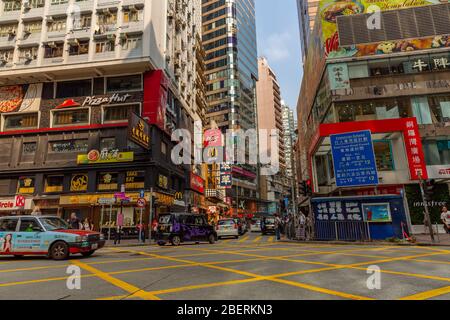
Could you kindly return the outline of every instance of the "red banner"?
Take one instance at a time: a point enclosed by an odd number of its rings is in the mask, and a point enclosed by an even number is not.
[[[198,193],[204,194],[205,189],[204,184],[205,184],[203,179],[199,176],[195,174],[191,173],[190,180],[190,188],[195,191],[200,192]]]
[[[144,100],[143,104],[142,117],[149,119],[149,123],[158,126],[160,129],[165,130],[165,116],[167,100],[167,80],[162,70],[154,70],[156,71],[151,71],[144,74]]]

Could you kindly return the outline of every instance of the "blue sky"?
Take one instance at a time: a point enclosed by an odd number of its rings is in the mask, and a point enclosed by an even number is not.
[[[302,74],[301,61],[301,57],[297,9],[296,0],[282,0],[278,1],[270,0],[256,0],[256,8],[258,53],[259,56],[265,56],[277,76],[283,98],[290,107],[295,110],[300,87],[300,82]]]

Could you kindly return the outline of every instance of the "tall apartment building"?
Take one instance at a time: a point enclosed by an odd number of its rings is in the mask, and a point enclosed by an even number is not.
[[[313,29],[319,5],[319,0],[297,0],[297,5],[299,22],[300,36],[300,40],[302,52],[303,61],[304,61],[307,53],[307,49],[309,45],[310,33]]]
[[[294,113],[288,105],[282,104],[282,111],[283,133],[284,147],[285,151],[286,173],[287,177],[292,179],[295,175],[295,166],[294,168],[295,163],[293,151],[293,147],[296,141],[296,135],[295,131],[296,127],[296,122],[294,118]]]
[[[207,113],[207,121],[210,126],[213,121],[225,133],[227,129],[233,130],[257,128],[256,117],[256,83],[258,71],[257,58],[255,14],[255,5],[254,0],[213,0],[209,1],[203,0],[202,5],[203,27],[203,44],[206,54],[207,102],[208,106]],[[233,169],[233,188],[227,190],[227,196],[235,199],[239,198],[239,203],[234,203],[233,208],[239,207],[242,212],[255,208],[258,193],[256,180],[257,172],[255,166],[248,166],[244,165]]]
[[[258,129],[262,129],[267,130],[267,135],[263,137],[263,132],[260,131],[260,142],[263,138],[270,142],[271,130],[276,130],[278,137],[278,153],[271,149],[271,144],[265,145],[261,143],[259,148],[266,148],[261,152],[266,152],[270,157],[272,163],[279,163],[279,171],[276,175],[270,176],[261,176],[261,185],[266,189],[260,193],[263,199],[270,201],[279,201],[283,197],[285,186],[286,170],[285,147],[283,131],[282,107],[280,87],[277,81],[277,78],[274,72],[270,67],[266,58],[260,57],[258,60],[258,70],[257,95],[258,99],[257,103]]]
[[[195,27],[194,15],[199,22],[200,1],[90,0],[31,0],[26,2],[1,0],[0,8],[0,201],[11,201],[17,193],[27,197],[27,207],[1,210],[0,214],[12,211],[28,211],[38,205],[42,212],[67,217],[70,212],[76,212],[81,218],[90,217],[99,229],[101,198],[113,198],[114,193],[125,190],[125,198],[129,200],[125,206],[124,213],[130,232],[138,221],[134,206],[140,190],[154,189],[158,206],[157,213],[169,210],[171,206],[200,205],[203,194],[202,179],[187,168],[173,165],[169,159],[173,143],[169,137],[173,128],[193,129],[193,121],[198,118],[199,104],[194,93],[199,59],[189,59],[190,54],[195,55],[201,30]],[[145,119],[128,121],[131,113],[135,113]],[[133,131],[143,141],[132,142]],[[113,204],[113,220],[120,204]]]

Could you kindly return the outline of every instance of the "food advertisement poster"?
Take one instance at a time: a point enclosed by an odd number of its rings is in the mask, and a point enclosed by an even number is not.
[[[0,113],[19,112],[25,112],[38,111],[40,106],[43,84],[39,82],[39,84],[20,85],[6,86],[0,87]]]
[[[450,47],[450,36],[439,36],[426,38],[383,42],[368,44],[360,44],[350,47],[340,47],[337,23],[338,17],[345,16],[368,13],[368,8],[372,6],[377,6],[382,11],[410,8],[443,3],[439,0],[343,0],[320,0],[319,14],[323,35],[322,41],[325,49],[325,56],[329,59],[357,56],[364,56],[386,54],[435,48]]]

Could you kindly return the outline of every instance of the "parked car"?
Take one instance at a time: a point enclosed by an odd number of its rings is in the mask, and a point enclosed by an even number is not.
[[[97,250],[103,247],[105,243],[104,236],[97,232],[78,230],[71,229],[65,221],[57,217],[51,216],[9,216],[0,218],[0,255],[12,255],[16,257],[21,257],[27,255],[45,255],[55,260],[63,260],[68,258],[70,254],[81,254],[86,257],[91,255]]]
[[[251,232],[261,232],[261,219],[252,219],[251,224],[251,229],[250,227]]]
[[[189,242],[194,242],[198,243],[202,241],[207,241],[212,244],[218,239],[217,234],[213,227],[207,223],[206,217],[202,215],[189,213],[170,213],[160,215],[159,217],[156,235],[155,237],[158,244],[162,246],[169,242],[174,246],[178,246],[182,243]]]
[[[219,240],[220,239],[224,237],[230,237],[239,238],[239,232],[238,225],[235,220],[236,219],[222,219],[218,221],[216,228],[216,229]]]
[[[265,217],[262,219],[261,226],[261,231],[263,235],[265,235],[271,233],[275,233],[275,218],[273,217]]]

